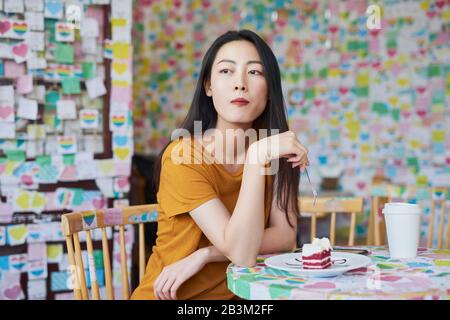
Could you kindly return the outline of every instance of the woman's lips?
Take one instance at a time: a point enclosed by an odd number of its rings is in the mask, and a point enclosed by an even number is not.
[[[248,104],[249,102],[249,101],[243,98],[238,98],[233,100],[232,99],[231,103],[238,106],[244,106]]]

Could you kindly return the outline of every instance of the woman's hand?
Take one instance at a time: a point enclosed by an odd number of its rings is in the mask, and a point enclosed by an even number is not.
[[[185,258],[165,267],[156,280],[154,284],[154,294],[157,299],[162,300],[173,300],[177,299],[177,290],[183,283],[201,270],[207,262],[204,250],[200,249]]]
[[[305,167],[309,165],[309,161],[307,157],[308,151],[297,138],[294,132],[290,131],[287,131],[282,133],[264,138],[252,144],[249,149],[253,152],[253,158],[256,154],[258,161],[263,164],[267,164],[272,160],[284,157],[289,159],[287,161],[292,163],[292,167],[300,166],[301,171],[304,171]]]

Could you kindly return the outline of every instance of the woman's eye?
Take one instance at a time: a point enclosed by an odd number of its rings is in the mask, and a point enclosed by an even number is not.
[[[261,72],[257,70],[253,70],[249,71],[250,74],[257,75],[262,75],[262,72]]]
[[[228,74],[232,71],[228,69],[223,69],[219,71],[221,72],[220,73]]]

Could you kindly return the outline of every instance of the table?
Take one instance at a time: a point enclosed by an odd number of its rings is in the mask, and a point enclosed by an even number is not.
[[[259,299],[263,300],[276,299],[298,299],[302,300],[311,299],[323,300],[330,299],[334,300],[351,299],[383,300],[394,299],[437,299],[450,300],[450,250],[443,250],[419,248],[417,258],[399,260],[390,258],[386,247],[359,246],[357,247],[369,250],[372,264],[366,267],[350,271],[336,277],[328,278],[315,278],[296,276],[285,271],[273,269],[265,266],[264,259],[271,255],[258,256],[257,263],[253,268],[243,268],[230,264],[227,270],[227,278],[228,288],[239,297],[246,299]]]

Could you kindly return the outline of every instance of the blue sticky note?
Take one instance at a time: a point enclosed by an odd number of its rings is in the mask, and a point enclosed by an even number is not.
[[[10,268],[9,263],[9,256],[0,256],[0,270],[9,271]]]
[[[68,273],[64,271],[65,272],[52,272],[51,275],[51,291],[54,292],[65,291],[70,290],[68,287],[68,283],[69,275]]]
[[[3,76],[4,74],[4,65],[3,61],[0,61],[0,76]]]

